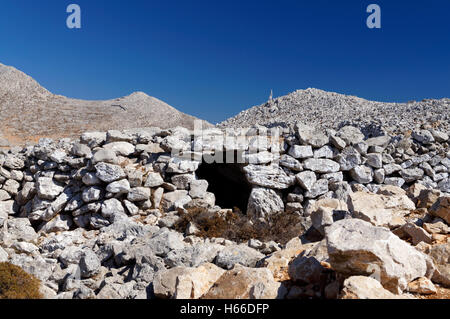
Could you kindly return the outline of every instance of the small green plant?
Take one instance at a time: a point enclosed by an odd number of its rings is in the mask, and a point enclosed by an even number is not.
[[[31,275],[26,272],[21,268],[17,266],[7,262],[2,262],[0,265],[0,299],[38,299],[42,298],[40,291],[40,281],[32,275]]]

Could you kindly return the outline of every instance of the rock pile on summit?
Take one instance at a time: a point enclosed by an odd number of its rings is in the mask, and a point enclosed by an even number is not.
[[[442,130],[449,130],[450,112],[450,99],[411,101],[406,103],[390,103],[370,101],[358,97],[329,92],[317,89],[310,88],[305,90],[298,90],[290,94],[269,101],[259,106],[254,106],[219,124],[220,127],[246,127],[259,124],[267,127],[280,126],[292,126],[297,122],[318,127],[337,129],[347,125],[359,127],[366,136],[377,135],[381,130],[390,133],[399,133],[406,129],[418,129],[423,122],[443,126]]]
[[[222,131],[216,128],[203,130],[201,138],[185,128],[161,129],[156,128],[84,133],[78,140],[62,139],[57,141],[42,139],[34,146],[12,148],[0,154],[0,261],[17,265],[40,279],[43,294],[48,298],[398,298],[417,298],[450,287],[450,155],[448,131],[422,128],[405,135],[385,135],[367,139],[358,128],[349,125],[337,130],[313,128],[298,122],[293,130],[283,130],[281,136],[263,135],[260,127],[227,131],[232,136],[245,136],[236,143],[221,138]],[[258,230],[249,235],[266,234],[281,216],[289,219],[289,227],[296,232],[289,239],[220,237],[213,236],[214,225],[207,231],[202,222],[225,220],[238,223],[236,205],[246,214],[245,227]],[[219,163],[209,161],[213,155],[230,152],[243,161]]]

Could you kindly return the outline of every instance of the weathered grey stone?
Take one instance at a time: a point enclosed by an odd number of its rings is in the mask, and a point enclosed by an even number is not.
[[[403,178],[395,177],[388,177],[384,179],[384,184],[389,185],[400,187],[401,187],[405,184],[405,180]]]
[[[266,218],[275,214],[282,213],[284,210],[284,204],[280,196],[273,190],[259,187],[256,187],[252,189],[249,199],[247,210],[247,214],[251,219]]]
[[[140,170],[136,170],[132,169],[134,170],[128,170],[127,173],[127,178],[131,187],[138,187],[142,186],[143,178],[143,172]]]
[[[149,200],[151,195],[151,191],[150,188],[144,187],[137,187],[135,188],[131,188],[127,196],[127,199],[132,202],[139,202]]]
[[[306,160],[303,163],[305,169],[310,170],[317,173],[331,173],[338,172],[340,167],[339,164],[331,160],[327,159],[315,159],[311,158]]]
[[[355,167],[356,166],[361,164],[361,156],[359,152],[353,147],[349,146],[344,149],[343,149],[341,153],[337,155],[335,159],[336,161],[339,165],[341,170],[344,171],[348,171]]]
[[[288,155],[289,155],[296,159],[301,159],[310,158],[314,156],[311,145],[305,146],[293,145],[289,150]]]
[[[364,140],[364,136],[358,128],[351,126],[345,126],[340,129],[337,134],[341,139],[345,141],[347,145],[353,145],[363,141]]]
[[[47,233],[58,232],[69,231],[72,225],[73,225],[73,221],[71,217],[67,215],[57,215],[51,220],[45,223],[39,230],[40,232]]]
[[[139,212],[139,208],[131,202],[127,200],[123,200],[123,203],[128,212],[131,216],[137,215]]]
[[[246,175],[247,180],[252,184],[264,187],[278,189],[285,189],[293,185],[295,181],[295,177],[287,175],[285,171],[277,165],[262,166],[258,165],[254,165],[250,164],[243,169]]]
[[[80,139],[81,143],[86,144],[91,148],[102,145],[106,140],[106,133],[104,132],[86,132],[81,135]]]
[[[70,151],[70,153],[76,156],[81,157],[91,158],[92,157],[92,153],[90,148],[87,145],[76,142],[77,143],[74,143]]]
[[[448,288],[450,287],[450,243],[448,242],[444,244],[434,245],[430,248],[429,255],[433,260],[436,267],[436,270],[433,275],[431,279],[435,282],[440,284]]]
[[[341,150],[345,148],[347,144],[346,143],[344,140],[337,136],[332,135],[331,137],[330,135],[330,141],[337,149]]]
[[[122,168],[120,166],[106,163],[102,162],[100,162],[95,165],[97,177],[104,182],[109,183],[119,180],[126,177],[126,175]]]
[[[87,188],[82,192],[82,200],[86,203],[88,203],[100,200],[102,198],[103,192],[102,188],[95,186]]]
[[[177,232],[168,230],[169,229],[165,228],[160,231],[147,241],[148,245],[153,252],[156,256],[165,257],[170,251],[175,250],[183,249],[185,246],[183,239],[183,235]]]
[[[107,185],[106,190],[108,192],[115,194],[127,194],[130,190],[131,189],[129,181],[127,179],[123,179],[123,180],[116,181],[111,183]]]
[[[125,216],[125,212],[123,207],[120,201],[114,198],[112,198],[104,201],[101,207],[101,215],[105,218],[111,222],[112,222],[118,218]]]
[[[200,243],[177,250],[173,250],[169,252],[164,260],[165,264],[169,267],[185,266],[186,267],[197,267],[205,263],[209,262],[213,262],[219,251],[220,251],[225,247],[217,244],[204,243]]]
[[[303,166],[302,165],[299,161],[292,157],[286,154],[283,154],[280,159],[279,164],[281,166],[286,167],[294,171],[301,171],[303,170]]]
[[[102,162],[112,164],[117,164],[119,160],[116,154],[113,150],[107,149],[101,149],[97,151],[96,151],[92,159],[93,164],[101,163]]]
[[[325,158],[330,159],[334,158],[337,152],[330,146],[326,145],[320,148],[321,149],[314,150],[314,158]]]
[[[359,183],[363,184],[367,184],[372,182],[373,180],[373,170],[369,167],[362,165],[354,167],[350,171],[350,175],[353,179]]]
[[[430,131],[426,130],[416,130],[414,131],[413,131],[411,136],[417,141],[424,144],[430,144],[434,142],[435,140],[433,136]]]
[[[30,222],[27,218],[15,218],[11,219],[7,219],[3,226],[0,230],[0,240],[3,244],[8,246],[15,242],[20,241],[30,242],[34,243],[38,240],[38,235],[35,231]]]
[[[384,169],[381,168],[381,169],[374,170],[373,178],[376,183],[381,184],[384,182],[385,178],[385,173]]]
[[[283,298],[287,292],[280,283],[275,281],[271,272],[271,271],[266,268],[247,268],[237,264],[236,267],[228,271],[217,280],[214,285],[203,297],[203,299],[270,299]]]
[[[434,268],[433,264],[429,258],[411,246],[394,235],[386,228],[372,226],[370,223],[357,219],[345,219],[334,223],[326,229],[326,237],[331,266],[337,271],[349,275],[369,275],[375,272],[384,288],[395,293],[400,293],[406,289],[408,283],[419,277],[429,277],[434,273]]]
[[[37,179],[36,187],[38,196],[42,199],[52,200],[56,198],[59,194],[63,192],[64,188],[64,187],[53,181],[52,178],[45,177],[41,177]]]
[[[88,172],[83,176],[82,181],[83,183],[88,186],[100,185],[102,182],[97,176],[95,173],[91,172]]]
[[[171,173],[182,174],[195,172],[198,168],[200,164],[199,162],[195,161],[184,160],[179,158],[171,158],[171,159],[167,166],[166,171],[167,173]]]
[[[328,180],[324,179],[320,179],[315,182],[311,189],[305,193],[305,197],[308,198],[315,198],[319,196],[327,193],[329,189],[328,186]]]
[[[6,181],[3,186],[2,189],[7,192],[12,196],[16,196],[18,194],[20,186],[20,183],[15,180],[11,179],[10,179]]]
[[[237,264],[239,264],[248,267],[255,267],[258,261],[266,256],[256,250],[251,248],[244,244],[236,245],[228,246],[219,252],[215,260],[215,264],[225,269],[231,269]]]
[[[189,194],[191,198],[203,198],[206,194],[209,185],[207,180],[193,180],[190,184],[190,189]]]
[[[335,199],[328,198],[326,199],[321,199],[314,203],[314,207],[312,208],[311,219],[314,228],[318,230],[322,235],[325,235],[325,228],[331,225],[336,221],[341,219],[350,217],[347,211],[347,205],[345,202]]]
[[[135,151],[135,146],[127,142],[120,141],[122,142],[114,142],[106,144],[102,147],[105,149],[114,151],[117,155],[128,156],[134,153]]]
[[[347,200],[347,204],[350,211],[355,218],[362,219],[371,223],[376,226],[388,226],[393,218],[395,216],[402,217],[409,213],[410,211],[415,209],[414,203],[405,195],[392,195],[388,196],[379,194],[375,194],[363,192],[355,192],[350,194]]]
[[[25,167],[25,163],[23,159],[18,156],[14,154],[7,154],[5,157],[4,161],[3,166],[12,170],[20,170],[24,168]]]
[[[180,190],[189,190],[190,183],[195,179],[195,176],[192,174],[182,174],[180,175],[176,175],[172,176],[171,180],[174,185]]]
[[[436,142],[443,143],[449,140],[449,135],[447,133],[433,129],[430,131],[434,138]]]
[[[401,177],[408,183],[413,182],[420,179],[424,176],[424,172],[422,169],[418,168],[412,168],[410,169],[402,169],[400,172]]]
[[[371,154],[367,154],[367,161],[366,163],[370,166],[374,168],[382,168],[383,165],[382,160],[382,155],[378,153],[369,153]]]
[[[91,250],[87,249],[83,253],[79,263],[80,267],[81,275],[82,278],[89,278],[95,275],[100,272],[101,263],[99,259],[95,253]]]
[[[321,278],[321,274],[324,269],[321,264],[316,258],[312,257],[307,257],[300,255],[293,260],[288,269],[291,280],[306,283],[314,284],[319,283]]]
[[[11,195],[7,192],[4,190],[0,189],[0,202],[5,201],[9,199],[11,199]],[[27,202],[23,200],[22,199],[22,204],[24,204]],[[34,187],[34,183],[30,183],[33,184],[33,188]]]
[[[165,193],[164,192],[163,197],[161,203],[164,211],[168,211],[179,207],[183,207],[183,206],[188,203],[193,199],[188,195],[188,191],[182,190],[179,190],[171,192]]]
[[[327,136],[322,132],[317,130],[312,127],[305,125],[301,123],[296,123],[295,128],[296,133],[301,143],[308,144],[316,148],[319,148],[323,146],[329,142],[329,140]]]
[[[299,173],[295,176],[297,181],[299,185],[307,191],[311,191],[313,187],[317,180],[316,174],[314,172],[310,171],[304,171]]]
[[[164,181],[159,173],[155,172],[150,172],[147,176],[146,182],[145,182],[144,186],[154,188],[152,187],[157,187],[161,186],[164,182]]]
[[[351,276],[344,281],[343,287],[342,291],[340,295],[340,299],[397,299],[400,297],[383,288],[379,281],[371,277],[361,276]]]

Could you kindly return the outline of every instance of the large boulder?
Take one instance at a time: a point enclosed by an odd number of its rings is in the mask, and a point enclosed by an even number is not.
[[[323,146],[329,142],[329,139],[327,135],[326,135],[321,131],[313,127],[304,124],[299,122],[295,124],[295,132],[301,143],[308,144],[316,148],[319,148]]]
[[[260,187],[256,187],[252,189],[249,199],[247,210],[247,215],[251,218],[256,219],[260,218],[264,218],[284,211],[284,205],[283,201],[279,195],[273,190]]]
[[[405,195],[387,195],[367,193],[359,191],[353,193],[348,196],[347,203],[349,210],[355,218],[362,219],[371,223],[376,226],[388,226],[394,217],[403,217],[411,211],[415,209],[414,203]]]
[[[216,258],[215,263],[219,266],[226,269],[231,269],[237,264],[239,264],[248,267],[255,267],[258,261],[265,257],[263,254],[252,248],[251,248],[244,244],[228,246],[219,252]]]
[[[391,292],[383,288],[379,281],[375,279],[370,277],[360,276],[353,276],[348,278],[344,281],[343,288],[340,295],[340,299],[398,299],[400,296],[395,295]]]
[[[206,263],[196,268],[186,267],[176,267],[169,269],[159,271],[155,276],[153,283],[153,288],[155,296],[162,299],[172,298],[173,299],[197,299],[203,296],[223,274],[226,271],[212,264]]]
[[[448,241],[447,243],[438,245],[433,245],[430,249],[429,254],[433,260],[436,266],[436,270],[432,278],[433,281],[442,285],[450,289],[450,244]]]
[[[283,298],[286,292],[282,285],[274,280],[271,271],[266,268],[248,268],[237,264],[233,269],[228,271],[217,280],[214,285],[203,297],[203,299],[270,299]]]
[[[394,293],[398,294],[405,290],[408,283],[419,277],[431,277],[434,271],[434,266],[430,258],[417,250],[413,247],[393,234],[386,228],[380,227],[376,227],[367,222],[357,219],[344,219],[333,224],[326,229],[326,237],[330,264],[335,271],[348,275],[372,275],[377,276],[384,288],[389,290]]]
[[[37,181],[36,185],[38,196],[42,199],[52,200],[56,198],[57,196],[63,192],[64,188],[63,186],[58,183],[54,182],[52,178],[46,177],[40,177]]]

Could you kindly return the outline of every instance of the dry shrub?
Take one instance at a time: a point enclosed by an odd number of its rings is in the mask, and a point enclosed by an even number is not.
[[[32,275],[31,275],[26,272],[21,268],[12,264],[3,261],[0,265],[0,299],[41,299],[42,297],[40,290],[40,281]]]
[[[176,230],[184,233],[189,223],[194,224],[199,231],[194,235],[205,238],[224,238],[239,243],[245,242],[251,239],[257,239],[261,241],[266,242],[273,240],[279,243],[284,244],[291,239],[302,234],[305,230],[300,223],[299,215],[282,212],[273,216],[266,223],[251,222],[248,217],[237,208],[228,211],[212,212],[205,208],[201,207],[195,207],[188,210],[175,225]]]

